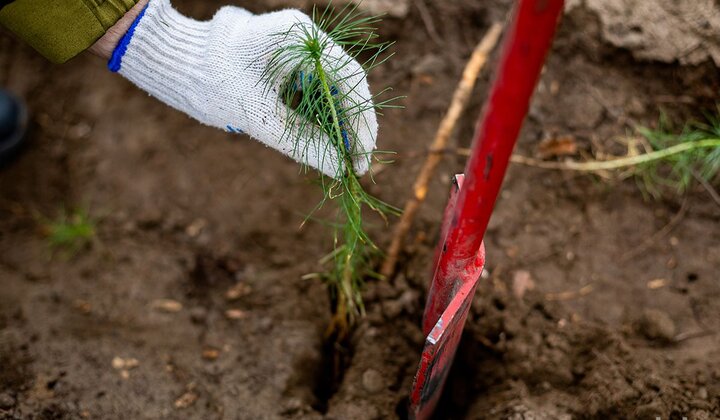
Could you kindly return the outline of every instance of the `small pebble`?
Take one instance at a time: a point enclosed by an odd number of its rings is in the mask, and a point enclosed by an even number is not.
[[[134,358],[127,358],[127,359],[115,356],[112,361],[112,367],[117,370],[128,370],[133,369],[139,366],[139,361]]]
[[[676,333],[676,328],[674,322],[667,313],[659,310],[651,309],[646,309],[639,321],[638,327],[640,332],[648,339],[669,342],[673,341]]]
[[[293,398],[288,398],[284,399],[283,406],[283,411],[289,413],[296,412],[300,410],[305,406],[302,399],[295,397],[291,397]]]
[[[197,219],[187,226],[185,230],[186,234],[191,237],[197,237],[201,232],[208,224],[206,220],[202,219]]]
[[[513,276],[513,285],[512,283],[513,294],[519,299],[523,298],[527,291],[535,289],[535,284],[530,272],[525,270],[516,270]]]
[[[240,282],[235,285],[226,291],[225,296],[228,301],[234,301],[239,299],[250,294],[251,292],[251,287],[244,282]]]
[[[364,389],[371,394],[375,394],[381,392],[385,387],[383,378],[381,374],[377,371],[373,369],[368,369],[363,373],[362,378],[362,384]]]
[[[660,279],[656,279],[648,281],[647,286],[648,289],[654,290],[662,288],[668,285],[669,283],[668,279],[658,278]]]
[[[699,398],[703,400],[707,400],[709,396],[707,388],[703,387],[702,387],[698,389],[697,393]]]

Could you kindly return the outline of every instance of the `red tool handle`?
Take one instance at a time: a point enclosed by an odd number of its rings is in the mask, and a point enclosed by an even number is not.
[[[473,143],[471,156],[467,163],[463,188],[459,192],[445,240],[438,259],[430,292],[423,325],[426,335],[431,330],[449,303],[460,279],[467,280],[463,273],[477,256],[491,216],[513,150],[549,49],[551,45],[563,7],[563,0],[518,0],[514,17],[506,33],[502,55],[489,98],[485,106]]]

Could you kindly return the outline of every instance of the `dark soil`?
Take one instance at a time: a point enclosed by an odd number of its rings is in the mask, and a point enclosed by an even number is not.
[[[329,304],[324,285],[301,276],[321,270],[317,262],[333,245],[330,231],[318,224],[297,228],[322,195],[295,163],[251,140],[202,126],[154,100],[105,68],[100,60],[84,55],[63,66],[54,66],[6,35],[0,36],[0,84],[25,97],[33,114],[29,147],[18,161],[0,172],[0,418],[389,418],[405,416],[407,399],[423,341],[420,324],[430,261],[452,174],[462,170],[464,159],[449,156],[443,163],[409,241],[397,279],[370,283],[366,291],[368,315],[351,339],[342,372],[332,371],[333,358],[322,337],[329,320]],[[646,201],[632,181],[614,182],[582,175],[512,165],[486,240],[488,263],[439,412],[439,418],[672,418],[707,419],[720,417],[720,212],[702,187],[661,201]],[[629,53],[601,44],[595,17],[578,9],[566,18],[544,74],[517,151],[532,156],[539,140],[550,135],[572,135],[587,152],[593,145],[617,152],[614,138],[625,135],[633,124],[653,125],[662,109],[679,120],[696,115],[719,99],[720,76],[711,64],[696,67],[634,62]],[[402,205],[470,52],[492,20],[504,16],[507,2],[454,1],[429,2],[443,45],[431,41],[416,7],[405,20],[387,19],[381,28],[384,38],[397,40],[397,57],[372,75],[374,90],[389,84],[406,97],[405,109],[388,112],[381,122],[380,147],[399,152],[397,163],[382,171],[370,189],[388,202]],[[98,238],[73,258],[51,251],[40,226],[64,209],[86,208],[98,222]],[[455,145],[467,146],[491,76],[486,70],[467,116],[459,128]],[[222,2],[177,2],[185,12],[207,18]],[[389,230],[379,222],[372,232],[380,244],[389,241]],[[254,12],[288,4],[270,0],[254,2]],[[671,232],[654,235],[675,218]]]

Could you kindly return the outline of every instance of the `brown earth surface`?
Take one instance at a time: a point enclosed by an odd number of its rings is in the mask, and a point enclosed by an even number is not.
[[[335,372],[322,336],[330,318],[325,286],[301,276],[321,270],[318,261],[333,246],[329,229],[313,223],[297,228],[322,195],[295,163],[253,141],[208,128],[163,105],[105,69],[101,60],[84,55],[65,65],[53,66],[6,34],[0,38],[0,84],[25,97],[32,113],[30,146],[17,162],[0,172],[0,418],[101,418],[105,419],[196,418],[402,418],[424,338],[419,328],[430,262],[451,175],[462,170],[464,158],[449,156],[444,160],[403,255],[399,275],[391,282],[371,282],[365,291],[368,314],[352,338],[343,372]],[[439,418],[672,418],[707,419],[720,417],[720,212],[703,188],[660,201],[646,201],[632,181],[610,182],[597,177],[512,165],[487,236],[488,263],[439,412]],[[712,63],[690,66],[635,61],[631,52],[603,43],[597,15],[579,6],[566,16],[519,143],[518,153],[532,156],[541,138],[572,135],[582,150],[618,151],[617,139],[637,124],[654,125],[662,109],[677,120],[697,115],[718,101],[720,78]],[[370,190],[393,204],[402,205],[470,52],[492,20],[504,17],[508,1],[477,2],[457,0],[427,3],[443,44],[433,42],[416,6],[406,18],[389,18],[381,25],[383,38],[397,41],[395,58],[370,77],[374,90],[391,84],[404,99],[405,109],[389,111],[381,120],[380,147],[398,151],[397,162],[379,173]],[[99,224],[94,244],[70,259],[51,251],[40,227],[43,220],[55,218],[63,208],[87,208]],[[487,69],[452,146],[466,147],[491,77]],[[206,19],[221,5],[221,1],[192,2],[176,1],[184,12]],[[380,244],[389,242],[389,230],[379,221],[371,229]],[[258,0],[251,8],[258,13],[288,3]]]

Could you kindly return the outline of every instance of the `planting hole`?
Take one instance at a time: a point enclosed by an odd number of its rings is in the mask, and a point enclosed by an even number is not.
[[[398,418],[401,420],[409,419],[409,397],[404,397],[397,403],[396,407],[395,412]]]
[[[352,355],[349,337],[340,341],[336,335],[331,335],[324,340],[322,344],[322,360],[320,368],[317,373],[314,392],[316,401],[312,408],[322,414],[327,414],[329,407],[329,402],[338,390],[343,379],[345,372],[351,361]]]

